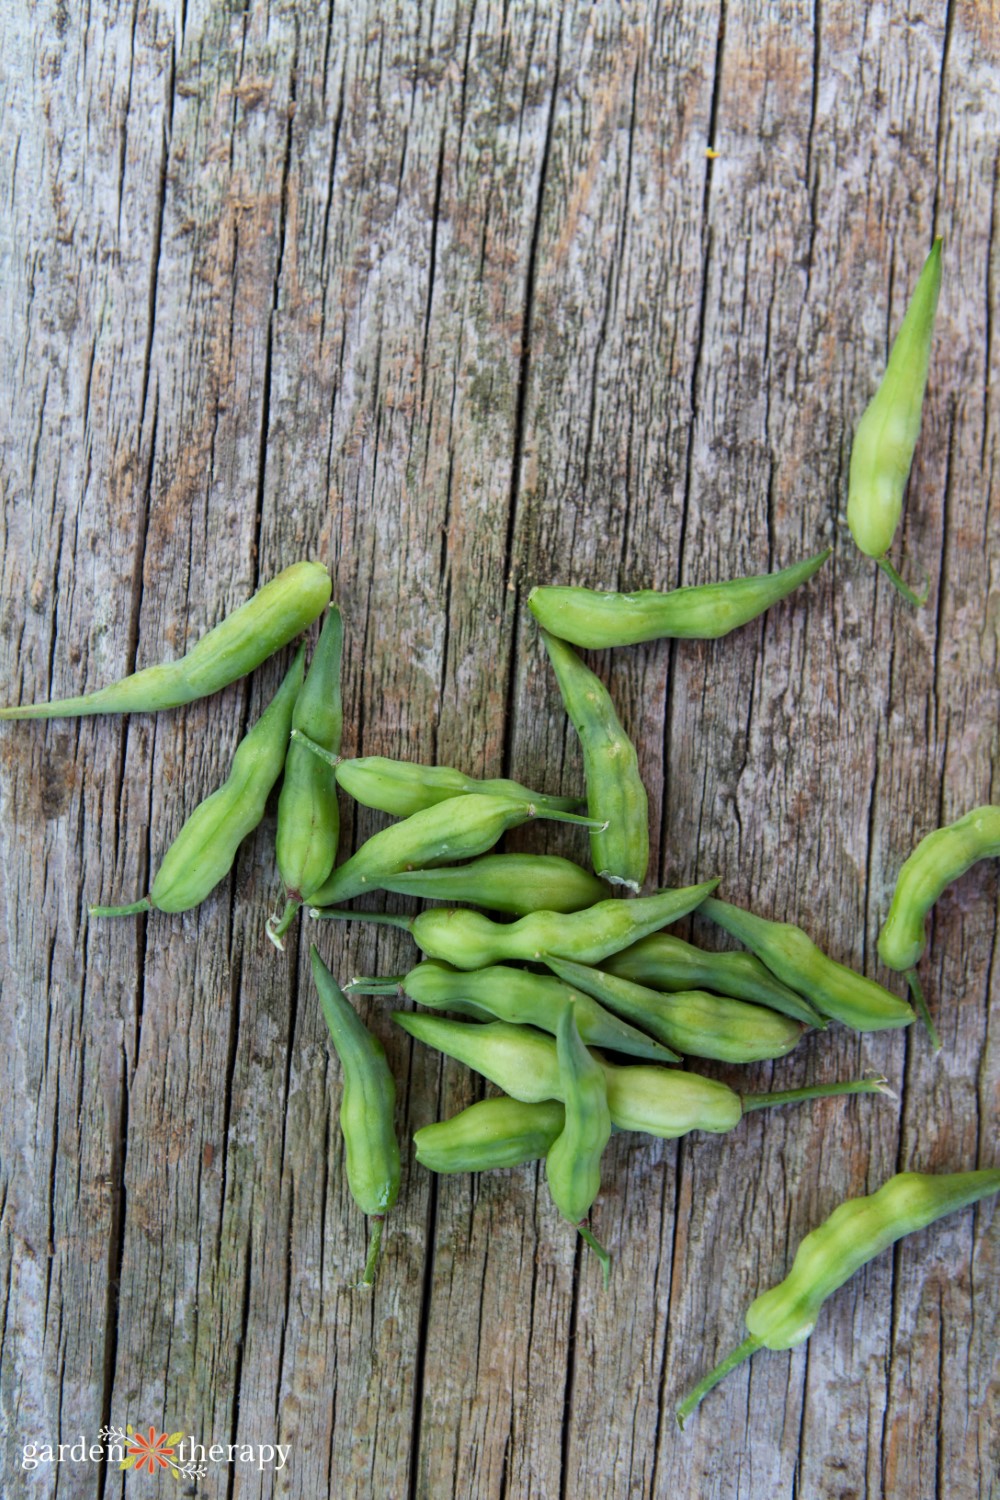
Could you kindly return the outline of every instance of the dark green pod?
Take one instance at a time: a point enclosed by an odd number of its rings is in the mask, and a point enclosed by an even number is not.
[[[430,1170],[439,1173],[475,1172],[516,1166],[543,1158],[563,1129],[565,1108],[558,1101],[542,1101],[530,1104],[502,1096],[479,1101],[449,1119],[423,1127],[414,1134],[417,1161]]]
[[[278,924],[268,923],[268,934],[280,949],[283,937],[301,903],[328,878],[336,860],[340,823],[334,770],[293,738],[288,747],[277,814],[276,859],[286,893],[286,908]],[[292,725],[334,754],[339,753],[342,731],[341,665],[343,632],[340,610],[334,605],[328,611],[310,667],[293,710]]]
[[[583,755],[589,814],[605,826],[591,834],[591,855],[594,869],[602,879],[638,891],[646,877],[649,855],[648,799],[638,769],[637,754],[619,719],[606,687],[565,642],[542,630],[542,637],[554,670],[566,710],[578,734]]]
[[[361,1210],[373,1220],[372,1235],[362,1285],[372,1285],[380,1247],[384,1215],[394,1206],[399,1190],[401,1173],[400,1154],[394,1128],[395,1085],[381,1043],[365,1027],[335,981],[314,945],[310,946],[312,970],[325,1019],[343,1070],[343,1087],[339,1122],[344,1140],[347,1180],[352,1195]]]
[[[743,1063],[785,1056],[802,1039],[803,1024],[747,1002],[694,990],[665,994],[587,966],[548,956],[545,961],[567,985],[574,985],[616,1013],[641,1027],[683,1055],[737,1063]]]
[[[373,835],[312,896],[313,905],[318,909],[382,887],[384,880],[410,869],[431,866],[480,854],[497,842],[504,832],[536,817],[586,823],[571,814],[553,809],[543,809],[528,801],[510,799],[490,794],[469,794],[427,807]]]
[[[809,1003],[775,978],[758,958],[747,952],[713,952],[701,949],[668,933],[654,933],[607,959],[600,965],[606,972],[666,992],[701,989],[762,1005],[814,1027],[824,1028],[827,1022]]]
[[[556,1037],[560,1088],[565,1114],[564,1127],[546,1155],[546,1177],[555,1207],[580,1233],[600,1259],[606,1287],[610,1268],[610,1256],[583,1222],[587,1217],[600,1189],[602,1156],[612,1131],[606,1076],[600,1063],[588,1051],[581,1038],[575,1022],[574,1009],[570,1004],[560,1015]]]
[[[532,1025],[555,1036],[564,1011],[573,1007],[579,1033],[586,1044],[608,1048],[629,1055],[663,1063],[680,1061],[676,1054],[607,1010],[595,999],[557,978],[499,964],[472,972],[452,969],[436,961],[424,961],[402,979],[402,989],[413,1000],[434,1009],[463,1011],[468,1004],[472,1010],[509,1023]]]
[[[528,597],[528,605],[544,630],[579,647],[597,650],[665,638],[716,639],[751,621],[812,577],[829,557],[833,548],[826,548],[819,554],[774,573],[739,578],[721,583],[684,587],[669,591],[644,590],[631,593],[606,592],[576,587],[546,586],[533,588]]]
[[[534,912],[512,923],[497,923],[474,911],[450,908],[430,909],[413,918],[334,910],[313,910],[315,916],[368,922],[399,927],[409,931],[424,954],[469,971],[508,960],[540,961],[546,952],[593,965],[659,927],[679,919],[697,907],[718,884],[717,880],[628,900],[606,900],[578,913]]]
[[[753,951],[781,981],[804,995],[824,1014],[860,1031],[870,1031],[902,1027],[912,1023],[914,1014],[909,1004],[877,984],[825,955],[800,928],[788,923],[773,922],[716,899],[708,899],[703,905],[703,913]]]
[[[210,631],[180,659],[141,670],[108,687],[82,696],[46,703],[0,710],[0,719],[75,717],[100,713],[144,713],[175,707],[208,695],[241,678],[298,635],[323,612],[330,599],[331,583],[327,569],[318,563],[301,562],[286,569],[257,592],[253,598]]]
[[[166,912],[181,912],[198,905],[230,871],[240,843],[261,821],[269,794],[281,772],[287,748],[293,708],[303,680],[304,647],[301,647],[270,705],[237,747],[226,782],[194,810],[165,854],[147,898],[122,907],[90,907],[90,916],[118,916],[155,909]]]
[[[606,897],[606,888],[597,877],[572,861],[558,856],[531,854],[496,854],[483,856],[464,865],[401,873],[382,882],[383,888],[391,892],[427,899],[464,902],[519,916],[536,911],[574,912],[590,906]]]

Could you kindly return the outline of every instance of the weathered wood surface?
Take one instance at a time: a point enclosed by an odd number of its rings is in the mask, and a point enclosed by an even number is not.
[[[728,895],[803,921],[835,956],[878,974],[873,943],[899,861],[926,829],[1000,793],[997,684],[1000,583],[996,297],[1000,18],[993,4],[569,4],[316,5],[113,1],[107,6],[7,5],[0,20],[0,444],[3,697],[31,699],[86,690],[183,648],[284,564],[308,554],[329,561],[346,621],[346,749],[430,759],[555,787],[579,785],[580,762],[524,601],[534,581],[670,587],[783,564],[833,540],[835,559],[808,589],[725,641],[644,647],[595,659],[635,736],[650,792],[655,876],[672,883],[722,873]],[[861,1038],[836,1028],[748,1078],[756,1088],[883,1069],[901,1094],[753,1116],[728,1138],[614,1139],[595,1225],[616,1258],[610,1292],[551,1207],[537,1170],[433,1182],[409,1160],[375,1295],[354,1291],[366,1229],[345,1190],[336,1112],[340,1086],[299,949],[281,961],[263,936],[277,894],[270,816],[209,902],[188,916],[88,925],[86,902],[133,897],[279,678],[280,661],[207,702],[161,717],[4,726],[0,739],[3,933],[0,1128],[0,1489],[7,1495],[175,1494],[172,1482],[71,1463],[22,1472],[23,1444],[66,1442],[127,1421],[218,1442],[291,1443],[283,1471],[212,1468],[199,1494],[378,1496],[986,1497],[998,1493],[998,1214],[989,1204],[905,1241],[844,1288],[802,1350],[756,1356],[677,1433],[674,1402],[742,1333],[746,1303],[782,1274],[797,1240],[845,1196],[871,1190],[897,1169],[994,1166],[1000,1101],[996,863],[976,867],[938,906],[925,978],[945,1044],[935,1059],[919,1031]],[[910,612],[853,548],[842,520],[849,441],[933,233],[946,236],[946,272],[925,422],[901,545],[932,573],[929,607]],[[399,1077],[401,1133],[477,1096],[476,1081],[407,1043],[376,1000],[364,1005]],[[340,973],[399,970],[412,951],[399,935],[324,929],[319,940]],[[561,828],[511,839],[514,847],[580,848]],[[361,838],[380,820],[346,813],[345,838]]]

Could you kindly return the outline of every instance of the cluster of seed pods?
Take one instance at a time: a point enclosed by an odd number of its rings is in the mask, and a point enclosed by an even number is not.
[[[459,907],[431,908],[411,917],[363,914],[360,919],[404,926],[426,957],[405,975],[351,981],[350,992],[402,994],[436,1013],[396,1012],[395,1019],[412,1037],[469,1066],[504,1091],[415,1134],[417,1161],[437,1172],[477,1171],[542,1160],[554,1203],[598,1256],[607,1281],[611,1258],[588,1223],[601,1186],[601,1160],[613,1129],[671,1138],[696,1130],[727,1132],[750,1110],[836,1094],[888,1092],[884,1078],[746,1095],[677,1065],[685,1056],[743,1063],[788,1054],[806,1030],[837,1021],[861,1032],[908,1026],[915,1016],[908,1002],[829,957],[799,928],[763,918],[717,898],[717,881],[641,896],[649,859],[648,804],[636,753],[605,686],[573,648],[602,649],[665,637],[716,639],[751,620],[813,577],[831,554],[829,548],[775,573],[667,592],[603,593],[583,588],[537,587],[528,600],[582,750],[586,794],[576,799],[539,793],[509,779],[475,780],[454,769],[340,754],[342,623],[336,604],[328,609],[307,674],[301,646],[271,704],[239,744],[224,784],[196,808],[166,852],[147,894],[123,906],[91,906],[92,917],[189,910],[223,880],[283,772],[275,844],[285,906],[266,926],[277,949],[303,906],[318,918],[355,919],[341,904],[374,889],[474,904],[514,921]],[[821,1302],[858,1267],[903,1234],[1000,1189],[1000,1171],[933,1175],[901,1173],[871,1197],[848,1201],[803,1242],[787,1280],[751,1305],[748,1337],[677,1409],[681,1422],[727,1371],[759,1347],[788,1348],[809,1336]],[[83,697],[0,710],[1,719],[154,711],[186,703],[229,684],[290,642],[328,608],[332,583],[322,565],[303,561],[285,570],[181,657]],[[858,426],[851,462],[848,522],[859,547],[879,563],[910,603],[922,603],[887,560],[919,429],[940,280],[940,244],[936,241],[890,355],[886,378]],[[395,1088],[381,1044],[369,1033],[313,944],[312,974],[343,1076],[340,1118],[349,1190],[373,1225],[362,1285],[374,1282],[384,1219],[400,1191],[400,1154],[393,1123]],[[936,1043],[916,973],[928,911],[947,884],[980,858],[1000,853],[1000,808],[982,807],[924,838],[903,866],[878,946],[881,959],[906,977]],[[593,873],[562,857],[489,853],[506,831],[538,818],[577,824],[589,833]],[[372,836],[338,866],[339,790],[400,820]],[[696,908],[745,945],[747,953],[707,953],[661,930]]]

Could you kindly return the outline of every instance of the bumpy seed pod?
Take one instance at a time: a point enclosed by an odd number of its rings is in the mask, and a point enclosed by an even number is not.
[[[823,1013],[859,1031],[872,1031],[909,1025],[914,1018],[913,1010],[907,1003],[874,982],[829,958],[795,925],[766,920],[714,898],[703,903],[703,913],[750,948],[782,982],[803,994]]]
[[[542,630],[542,638],[555,672],[564,704],[580,740],[584,761],[588,811],[603,827],[591,834],[591,855],[595,871],[603,879],[638,892],[646,875],[649,856],[648,800],[639,772],[635,748],[621,725],[608,691],[598,677],[586,667],[569,645]]]
[[[562,1130],[565,1116],[562,1104],[556,1101],[541,1101],[529,1104],[504,1096],[480,1100],[449,1119],[423,1127],[414,1134],[417,1161],[430,1170],[439,1173],[475,1172],[516,1166],[543,1158]]]
[[[100,713],[142,713],[171,708],[204,697],[241,678],[289,642],[320,615],[330,600],[331,582],[326,568],[317,563],[301,562],[286,569],[206,635],[180,659],[141,670],[108,687],[82,696],[47,703],[0,709],[0,719],[75,717]]]
[[[605,1287],[609,1284],[610,1256],[585,1223],[600,1189],[602,1156],[612,1132],[606,1076],[600,1064],[584,1045],[576,1026],[573,1007],[569,1005],[560,1016],[557,1033],[557,1054],[561,1096],[565,1112],[565,1126],[546,1154],[546,1177],[556,1209],[575,1227],[601,1263]]]
[[[631,593],[605,592],[580,587],[542,586],[531,589],[527,603],[541,626],[554,636],[581,648],[602,649],[665,638],[716,639],[751,621],[811,578],[831,555],[832,547],[818,554],[775,573],[740,578],[720,583],[679,588],[669,591],[643,590]]]
[[[395,1087],[381,1043],[365,1027],[335,981],[313,944],[311,948],[312,969],[325,1019],[343,1070],[343,1089],[340,1112],[340,1125],[344,1141],[347,1178],[351,1193],[360,1209],[373,1220],[370,1246],[361,1285],[373,1285],[380,1248],[384,1215],[393,1207],[399,1191],[401,1171],[399,1147],[394,1130]]]
[[[606,888],[597,877],[572,861],[558,856],[526,854],[487,854],[462,865],[404,872],[382,882],[385,890],[424,899],[459,901],[518,916],[537,911],[573,912],[586,908],[606,897]]]
[[[122,907],[90,907],[90,916],[124,916],[154,909],[166,912],[183,912],[199,904],[230,871],[241,841],[261,822],[269,793],[280,775],[287,748],[293,707],[303,679],[304,646],[300,649],[271,704],[237,747],[226,783],[196,808],[166,852],[147,897]]]
[[[676,1410],[680,1427],[703,1398],[730,1371],[762,1346],[774,1350],[792,1349],[806,1340],[813,1330],[822,1304],[862,1266],[904,1235],[923,1228],[944,1216],[1000,1191],[1000,1169],[954,1174],[924,1174],[908,1172],[896,1175],[873,1195],[852,1199],[840,1205],[825,1222],[802,1241],[788,1276],[777,1286],[755,1299],[745,1317],[750,1336],[695,1387]]]

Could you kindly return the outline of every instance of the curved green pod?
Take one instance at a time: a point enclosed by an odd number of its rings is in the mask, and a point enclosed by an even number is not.
[[[828,957],[795,925],[764,919],[712,897],[702,904],[704,914],[752,950],[782,982],[806,996],[821,1012],[859,1031],[873,1031],[909,1025],[915,1017],[910,1005],[881,986]]]
[[[605,1073],[609,1109],[614,1127],[670,1139],[697,1129],[723,1134],[736,1126],[744,1111],[845,1094],[886,1092],[884,1079],[866,1079],[769,1093],[739,1095],[723,1083],[676,1068],[664,1068],[646,1064],[617,1066],[598,1058]],[[529,1104],[562,1097],[556,1045],[552,1038],[528,1027],[500,1022],[472,1024],[425,1013],[393,1012],[393,1018],[410,1035],[481,1074],[513,1098]]]
[[[608,899],[578,913],[534,912],[512,923],[497,923],[475,911],[451,908],[431,909],[412,918],[347,911],[313,909],[312,915],[395,926],[408,931],[427,957],[439,959],[460,969],[479,969],[508,960],[540,961],[545,953],[593,964],[662,926],[677,920],[699,906],[719,882],[715,880],[629,900]]]
[[[548,956],[545,961],[567,985],[576,986],[604,1006],[651,1033],[657,1039],[684,1056],[743,1063],[784,1056],[798,1044],[804,1029],[803,1024],[768,1009],[742,1001],[697,990],[665,994],[591,967]]]
[[[310,898],[318,909],[382,887],[384,880],[410,869],[448,863],[481,853],[495,844],[505,831],[538,817],[592,826],[590,821],[552,808],[541,808],[529,801],[490,794],[469,794],[429,806],[371,836]]]
[[[941,240],[938,236],[925,263],[892,348],[884,376],[877,391],[860,419],[851,449],[847,519],[855,543],[863,553],[875,560],[908,601],[918,605],[926,602],[905,585],[886,556],[900,520],[905,489],[919,435],[936,311],[941,283]]]
[[[277,947],[283,948],[282,938],[303,901],[328,878],[336,860],[340,823],[334,770],[292,738],[288,746],[278,807],[275,845],[276,859],[286,894],[286,908],[278,923],[269,922],[267,932]],[[339,608],[334,604],[329,610],[292,716],[292,730],[298,728],[335,755],[340,749],[343,720],[341,677],[343,627]]]
[[[571,812],[580,807],[584,799],[538,793],[508,778],[476,780],[453,768],[427,765],[377,756],[346,759],[334,754],[301,730],[296,730],[292,736],[304,748],[325,761],[335,769],[338,784],[359,804],[399,817],[406,817],[444,801],[469,794],[490,795],[531,802],[539,809]]]
[[[761,1347],[780,1351],[798,1346],[810,1336],[823,1303],[860,1268],[897,1240],[985,1197],[1000,1192],[1000,1169],[953,1174],[900,1173],[892,1178],[874,1194],[846,1201],[801,1242],[789,1274],[780,1284],[756,1298],[745,1316],[750,1336],[699,1383],[676,1410],[680,1426],[709,1391],[736,1366]]]
[[[644,590],[624,593],[565,586],[537,586],[530,591],[527,603],[542,627],[553,635],[584,649],[603,649],[665,638],[716,639],[749,622],[811,578],[833,552],[829,547],[814,556],[773,573],[743,577],[721,583],[683,587],[669,591]]]
[[[604,1008],[596,999],[560,979],[505,965],[495,965],[472,972],[453,969],[434,960],[425,960],[401,979],[401,990],[417,1003],[435,1009],[474,1012],[514,1024],[532,1025],[555,1036],[563,1013],[574,1008],[577,1027],[585,1044],[607,1048],[629,1055],[663,1063],[680,1061],[676,1053]],[[355,981],[351,989],[363,993],[363,985]]]
[[[90,907],[90,916],[123,916],[154,909],[171,913],[185,911],[199,904],[230,871],[241,841],[261,822],[269,793],[280,775],[286,752],[293,709],[303,679],[304,647],[300,649],[270,705],[237,747],[227,781],[193,811],[166,852],[147,897],[122,907]]]
[[[606,1288],[610,1269],[610,1255],[584,1223],[600,1190],[602,1157],[612,1132],[607,1082],[603,1067],[584,1045],[576,1025],[574,1006],[564,1008],[558,1023],[556,1042],[561,1097],[564,1105],[564,1128],[546,1154],[546,1177],[553,1201],[560,1214],[574,1226],[600,1260]]]
[[[425,899],[463,902],[518,916],[537,911],[574,912],[589,907],[607,897],[606,887],[595,875],[568,859],[556,855],[525,854],[486,854],[463,865],[403,872],[383,882],[383,890]]]
[[[343,1087],[339,1120],[344,1141],[347,1181],[352,1195],[361,1210],[373,1220],[370,1246],[361,1285],[372,1285],[380,1249],[384,1217],[398,1197],[401,1174],[400,1154],[394,1128],[395,1085],[380,1041],[368,1031],[336,983],[314,944],[310,946],[311,966],[326,1023],[343,1069]]]
[[[435,1173],[475,1172],[511,1167],[542,1159],[563,1129],[565,1115],[563,1105],[556,1101],[541,1101],[529,1104],[504,1096],[478,1101],[449,1119],[428,1125],[413,1133],[417,1161]]]
[[[543,641],[556,675],[563,702],[580,740],[584,763],[588,812],[604,826],[591,834],[591,854],[594,870],[603,879],[637,892],[646,878],[649,856],[648,798],[639,773],[636,751],[621,724],[607,689],[566,643],[542,629]]]
[[[100,713],[143,713],[175,707],[213,693],[245,675],[297,636],[322,613],[331,596],[331,581],[326,567],[306,560],[288,567],[195,644],[184,656],[174,661],[143,669],[110,686],[79,697],[0,710],[0,719],[75,717]]]
[[[985,805],[975,808],[951,824],[931,832],[922,839],[900,869],[889,912],[878,938],[878,955],[888,967],[897,971],[913,969],[922,955],[926,945],[925,923],[930,910],[947,887],[981,859],[1000,856],[1000,806]]]
[[[827,1022],[807,1001],[776,979],[757,957],[747,952],[716,952],[705,950],[667,933],[654,933],[603,961],[600,967],[608,973],[662,991],[706,990],[761,1005],[814,1027],[825,1028]]]

